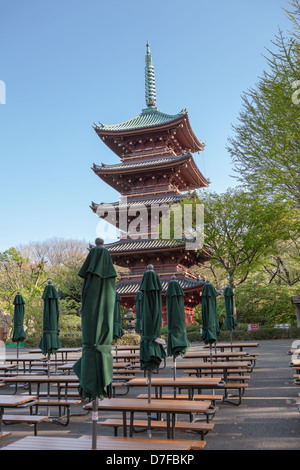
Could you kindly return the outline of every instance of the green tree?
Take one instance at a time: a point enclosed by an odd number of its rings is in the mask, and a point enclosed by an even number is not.
[[[299,173],[300,161],[300,99],[300,71],[300,29],[299,25],[300,13],[300,8],[298,0],[290,2],[294,9],[294,12],[287,12],[293,26],[293,30],[286,38],[280,30],[273,42],[274,51],[268,50],[267,65],[267,71],[264,71],[255,87],[244,93],[242,97],[242,108],[238,118],[238,124],[233,126],[234,137],[229,138],[228,150],[233,162],[237,180],[250,189],[256,188],[260,193],[283,199],[291,199],[300,209],[300,177]]]
[[[32,242],[27,245],[20,247],[21,253],[34,263],[43,263],[47,270],[48,275],[52,280],[58,292],[60,301],[60,312],[62,316],[67,314],[80,316],[82,279],[77,274],[88,252],[88,245],[85,241],[57,238],[53,238],[39,242]]]
[[[271,255],[277,254],[276,242],[287,237],[286,226],[290,221],[290,213],[287,209],[286,204],[277,202],[276,204],[256,194],[252,194],[237,188],[228,190],[221,194],[211,192],[199,196],[200,202],[204,203],[204,244],[211,254],[211,265],[221,267],[227,278],[230,286],[234,289],[246,281],[250,274],[260,269],[268,263]]]
[[[291,233],[290,239],[280,241],[276,244],[277,252],[274,256],[270,257],[268,264],[264,265],[264,269],[268,276],[268,283],[280,284],[288,286],[299,286],[300,280],[300,241],[297,233]]]
[[[24,258],[18,250],[13,247],[1,253],[0,254],[0,289],[1,309],[6,313],[13,315],[14,308],[13,301],[18,291],[20,291],[25,301],[25,311],[24,324],[28,327],[30,332],[40,331],[42,323],[42,294],[48,278],[45,268],[45,263],[31,263],[28,258]]]
[[[297,323],[295,311],[295,307],[291,302],[291,296],[297,295],[297,288],[285,285],[272,284],[266,283],[263,275],[256,275],[249,281],[247,281],[236,289],[235,295],[237,314],[240,322],[245,323],[259,323],[261,326],[273,328],[275,324],[286,323],[290,323],[292,327],[296,327]]]

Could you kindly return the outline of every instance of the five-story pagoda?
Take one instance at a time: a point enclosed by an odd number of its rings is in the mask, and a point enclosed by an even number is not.
[[[163,208],[170,204],[175,204],[182,200],[187,192],[208,186],[209,182],[200,172],[193,158],[193,153],[202,151],[205,145],[197,139],[190,125],[187,110],[184,109],[175,115],[163,114],[156,106],[156,95],[154,71],[149,43],[147,43],[145,75],[145,95],[147,107],[138,115],[126,121],[114,125],[95,124],[94,129],[101,139],[121,160],[119,164],[107,165],[93,165],[93,171],[104,181],[120,193],[120,201],[110,204],[104,203],[98,204],[92,203],[91,208],[100,218],[108,220],[120,230],[119,240],[105,245],[111,255],[114,264],[128,269],[128,273],[122,275],[115,288],[121,297],[123,305],[134,308],[136,295],[139,289],[140,283],[148,264],[152,264],[162,283],[163,322],[166,323],[166,313],[165,292],[171,278],[175,275],[183,290],[187,324],[193,322],[194,307],[201,302],[201,294],[204,282],[190,272],[191,266],[200,265],[210,256],[203,248],[199,251],[194,249],[188,250],[185,239],[163,239],[158,237],[154,228],[158,226],[160,214],[158,208]]]

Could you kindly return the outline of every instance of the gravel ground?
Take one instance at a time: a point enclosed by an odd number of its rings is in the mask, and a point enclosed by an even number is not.
[[[206,444],[205,451],[221,450],[300,450],[300,416],[297,404],[300,400],[298,396],[300,389],[293,383],[293,371],[289,366],[291,357],[288,353],[292,345],[292,340],[271,340],[267,341],[259,341],[259,347],[252,350],[260,354],[243,397],[241,405],[237,406],[221,402],[214,418],[215,429],[205,436]],[[92,429],[91,416],[82,410],[82,404],[72,408],[72,416],[68,426],[63,426],[53,422],[44,422],[39,425],[38,434],[44,436],[79,437],[83,435],[91,435]],[[5,438],[0,441],[0,449],[16,440],[33,432],[33,428],[27,425],[15,424],[13,425],[3,425],[3,431],[8,431],[12,433],[10,437]],[[176,438],[194,439],[198,436],[191,431],[176,432]],[[172,360],[168,358],[166,367],[158,373],[165,376],[172,376]],[[133,387],[125,397],[133,397],[140,393],[145,393],[146,389]],[[120,417],[120,413],[106,412],[99,415],[99,421],[112,417]],[[105,428],[99,424],[98,429],[99,435],[113,435],[113,429]],[[166,438],[166,434],[154,429],[151,437]],[[1,394],[13,393],[13,389],[6,387],[0,389]],[[190,348],[194,350],[203,346],[199,344],[194,345]],[[146,437],[146,433],[138,433],[136,437]],[[25,354],[26,350],[22,350],[21,354]]]

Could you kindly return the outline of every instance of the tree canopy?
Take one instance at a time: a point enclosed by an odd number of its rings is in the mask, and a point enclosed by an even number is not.
[[[297,96],[300,95],[300,29],[299,25],[300,15],[300,6],[298,0],[294,0],[291,4],[294,10],[287,13],[292,23],[292,31],[285,36],[281,30],[272,42],[272,49],[267,49],[268,54],[266,58],[267,66],[257,84],[242,95],[242,107],[238,119],[238,124],[233,125],[233,136],[229,138],[229,142],[227,147],[232,159],[237,180],[249,188],[257,188],[261,194],[276,196],[285,200],[290,199],[300,208],[300,101]]]

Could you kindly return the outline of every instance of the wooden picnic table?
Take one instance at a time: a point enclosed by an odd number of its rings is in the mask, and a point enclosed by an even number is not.
[[[228,360],[232,358],[236,359],[237,358],[242,358],[247,357],[248,353],[245,351],[227,351],[221,352],[212,352],[212,357],[213,359],[218,358],[224,358]],[[198,358],[202,358],[205,360],[210,359],[210,352],[206,350],[201,350],[203,351],[194,352],[196,351],[190,351],[186,353],[181,357],[184,359]]]
[[[21,405],[28,404],[34,404],[37,398],[37,396],[32,396],[34,395],[29,396],[17,395],[1,395],[0,393],[0,437],[2,434],[2,419],[4,411],[4,408],[9,407],[9,408],[16,407],[20,407]]]
[[[145,413],[149,414],[152,412],[161,414],[162,413],[166,414],[167,432],[167,439],[174,438],[176,414],[180,414],[203,413],[207,412],[211,405],[212,404],[208,401],[176,400],[175,399],[169,400],[154,400],[149,403],[148,400],[131,398],[126,399],[122,398],[116,398],[106,399],[98,401],[98,410],[107,411],[121,411],[123,416],[123,433],[124,437],[127,437],[127,424],[126,413],[130,412],[130,420],[129,433],[131,437],[133,434],[133,429],[134,413]],[[89,410],[93,407],[93,403],[89,403],[83,407]]]
[[[133,367],[127,362],[123,363],[117,363],[113,364],[113,371],[124,370],[128,371],[128,373],[132,373],[135,369],[139,369],[139,366],[135,367],[137,368],[131,368]],[[72,372],[74,363],[64,363],[66,364],[61,364],[57,366],[57,370],[60,371],[65,371],[68,373]]]
[[[18,375],[11,377],[5,377],[5,382],[9,383],[13,383],[17,385],[21,383],[26,383],[29,387],[29,394],[31,394],[32,385],[36,385],[37,389],[36,393],[39,398],[41,384],[47,384],[56,383],[57,385],[66,384],[67,389],[68,384],[75,383],[79,383],[79,378],[75,375],[49,375],[51,376],[43,375]]]
[[[71,353],[78,352],[82,351],[82,348],[80,347],[72,348],[60,348],[56,351],[55,356],[58,354],[61,354],[62,360],[68,361],[68,354]],[[28,352],[32,354],[41,353],[41,349],[37,348],[38,349],[30,349]],[[44,356],[44,358],[46,357],[48,356]]]
[[[124,352],[126,353],[111,354],[113,355],[113,360],[116,362],[123,360],[123,361],[134,362],[138,362],[140,358],[140,357],[139,353],[128,353]]]
[[[188,389],[188,398],[193,400],[195,388],[199,391],[203,389],[212,389],[221,388],[224,383],[223,382],[221,377],[177,377],[175,381],[173,378],[167,377],[152,377],[151,380],[151,385],[155,390],[155,398],[162,398],[162,391],[163,387],[173,388],[174,392],[174,398],[176,398],[177,389]],[[128,383],[129,387],[139,387],[148,386],[148,378],[133,378]]]
[[[258,347],[259,345],[259,343],[255,342],[250,342],[244,341],[246,342],[222,342],[214,344],[212,347],[215,348],[221,349],[221,351],[223,351],[227,348],[231,348],[232,351],[234,347],[240,350],[241,351],[243,351],[244,347],[245,348],[251,347],[249,348]],[[203,347],[208,348],[211,346],[208,344]]]
[[[20,369],[19,367],[19,363],[23,363],[22,369],[24,374],[28,371],[30,374],[34,369],[34,371],[47,372],[48,368],[48,364],[51,369],[52,368],[55,367],[55,371],[58,364],[59,365],[63,364],[63,362],[61,361],[51,361],[48,363],[48,361],[42,360],[44,361],[37,359],[39,358],[18,358],[8,357],[7,356],[6,361],[11,364],[15,367],[18,373],[19,373]]]
[[[17,388],[20,383],[24,383],[28,384],[28,397],[32,396],[32,385],[36,385],[36,390],[37,400],[35,405],[38,409],[39,406],[48,407],[54,406],[59,408],[59,414],[58,418],[54,416],[53,418],[60,424],[65,426],[69,424],[70,416],[70,406],[78,404],[82,401],[80,397],[72,399],[68,398],[68,385],[73,384],[79,384],[79,380],[77,376],[73,375],[33,375],[17,375],[13,377],[4,378],[6,383],[14,383],[17,391]],[[50,384],[57,384],[57,398],[51,397],[50,388]],[[41,390],[41,386],[46,384],[48,388],[47,396],[42,398]],[[66,422],[61,421],[62,416],[61,412],[61,408],[68,410],[65,414],[66,418]],[[60,393],[61,387],[65,383],[65,391],[63,395]]]
[[[222,372],[226,383],[228,379],[228,369],[234,370],[243,374],[243,370],[245,369],[245,363],[241,361],[218,361],[208,362],[200,361],[194,360],[196,361],[183,361],[176,364],[176,369],[181,370],[179,369],[196,370],[199,377],[203,373],[207,373],[210,371],[212,375],[214,371]]]
[[[185,354],[181,359],[203,359],[203,361],[209,361],[211,358],[213,361],[218,360],[224,360],[228,361],[232,360],[247,361],[251,364],[251,368],[252,370],[256,363],[256,355],[252,355],[245,351],[230,351],[232,350],[212,352],[212,355],[208,350],[197,351],[190,351]]]
[[[18,368],[19,368],[19,363],[23,363],[23,368],[24,374],[26,371],[26,365],[27,363],[30,371],[31,369],[31,364],[37,361],[37,358],[24,356],[20,356],[17,358],[18,357],[11,355],[13,356],[5,356],[5,362],[15,365],[16,363]]]
[[[197,441],[193,439],[187,440],[176,440],[140,438],[123,438],[117,437],[97,436],[97,450],[102,450],[106,451],[113,450],[117,451],[148,450],[157,451],[168,450],[170,453],[173,452],[204,449],[205,441]],[[90,436],[83,436],[78,438],[39,436],[27,436],[12,443],[1,448],[1,450],[91,450],[92,446],[92,441]]]
[[[0,364],[0,372],[4,372],[6,375],[9,371],[10,373],[17,370],[17,365],[13,364],[9,363],[11,364]]]

